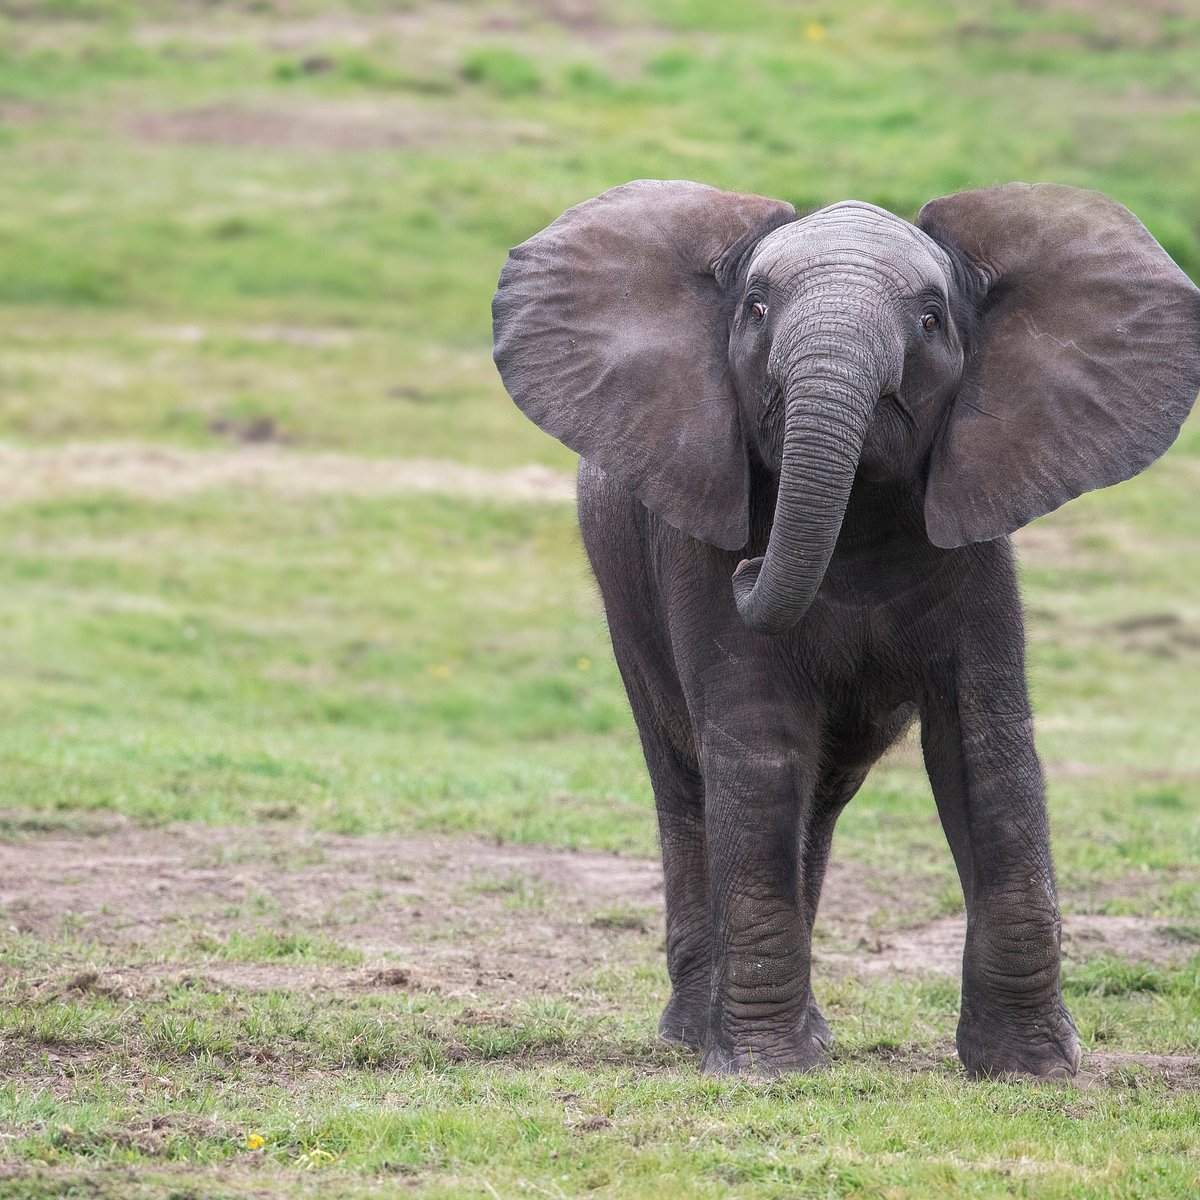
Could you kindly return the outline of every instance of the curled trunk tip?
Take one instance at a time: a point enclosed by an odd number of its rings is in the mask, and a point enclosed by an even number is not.
[[[761,572],[766,562],[765,557],[757,557],[751,560],[742,560],[732,578],[735,600],[739,613],[746,624],[757,632],[775,635],[785,632],[795,624],[801,614],[792,619],[787,608],[766,603],[762,593],[755,594]]]
[[[849,383],[844,377],[805,378],[790,386],[776,511],[765,556],[740,562],[733,575],[732,586],[738,611],[747,626],[760,633],[778,635],[794,627],[809,607],[824,576],[842,524],[866,430],[879,391],[867,380]]]

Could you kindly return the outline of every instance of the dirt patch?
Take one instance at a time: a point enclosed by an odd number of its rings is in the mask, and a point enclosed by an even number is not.
[[[1192,927],[1148,917],[1117,915],[1081,915],[1069,914],[1063,918],[1063,954],[1066,959],[1081,962],[1100,954],[1110,954],[1130,961],[1162,964],[1189,958],[1195,953],[1195,943],[1187,936],[1180,936],[1180,930],[1190,932]]]
[[[123,132],[137,140],[153,144],[210,146],[274,151],[335,151],[348,152],[436,146],[449,142],[543,141],[549,133],[537,123],[494,119],[464,113],[449,121],[444,114],[411,102],[367,100],[294,103],[283,106],[249,106],[230,101],[186,109],[139,113],[125,119]]]
[[[60,495],[69,491],[114,491],[152,499],[166,499],[213,490],[252,488],[287,495],[345,494],[367,496],[430,492],[484,499],[568,502],[574,499],[574,477],[537,464],[497,471],[440,460],[364,458],[330,453],[302,454],[268,444],[254,444],[232,451],[196,451],[166,446],[120,443],[94,443],[31,448],[0,444],[0,494],[9,503]]]
[[[1005,42],[1031,51],[1053,49],[1106,53],[1122,49],[1172,47],[1179,43],[1181,34],[1165,19],[1191,15],[1188,6],[1180,0],[1150,0],[1146,5],[1130,6],[1107,0],[1024,0],[1023,7],[1045,14],[1066,15],[1076,18],[1076,28],[1058,27],[1020,31],[971,16],[959,23],[959,36],[965,39]]]
[[[407,64],[431,63],[450,70],[480,39],[535,29],[544,23],[577,37],[575,53],[600,57],[609,70],[623,78],[634,78],[643,58],[674,41],[672,29],[649,23],[624,23],[617,7],[583,0],[544,0],[500,8],[425,1],[419,5],[399,5],[372,11],[336,10],[319,14],[291,14],[279,6],[267,20],[249,11],[215,20],[206,11],[202,20],[177,19],[140,23],[131,32],[136,43],[149,46],[183,42],[191,48],[221,48],[251,42],[278,53],[339,55],[349,49],[363,52],[375,48],[384,63],[393,54]]]
[[[155,1162],[151,1168],[145,1165],[81,1167],[22,1162],[0,1163],[0,1183],[20,1184],[20,1190],[4,1193],[26,1197],[85,1197],[91,1200],[197,1200],[202,1197],[226,1197],[232,1200],[296,1200],[302,1198],[329,1200],[334,1197],[357,1197],[370,1194],[358,1180],[346,1181],[343,1175],[331,1180],[331,1171],[265,1171],[261,1152],[243,1152],[238,1167],[226,1167],[209,1160],[199,1163]],[[411,1190],[433,1178],[432,1174],[393,1166],[387,1182],[388,1194],[398,1196],[417,1194]]]
[[[914,928],[861,934],[856,945],[847,944],[853,936],[855,921],[843,922],[838,930],[840,944],[818,948],[813,955],[840,970],[869,977],[884,974],[939,974],[957,977],[961,969],[965,930],[965,916],[939,918]],[[1131,916],[1066,914],[1063,918],[1063,956],[1069,962],[1082,962],[1106,954],[1138,962],[1166,963],[1190,957],[1193,947],[1175,933],[1172,926],[1159,919]]]
[[[206,20],[189,21],[185,18],[157,23],[148,22],[137,25],[131,32],[136,45],[155,47],[168,43],[185,41],[193,47],[222,47],[253,42],[275,50],[297,52],[317,48],[364,48],[380,37],[397,30],[390,27],[397,24],[382,14],[340,12],[288,19],[283,12],[275,12],[270,20],[255,19],[252,13],[238,14],[238,19],[219,21],[206,14]]]
[[[1103,1052],[1093,1052],[1086,1055],[1076,1082],[1082,1088],[1096,1085],[1138,1087],[1151,1083],[1164,1084],[1172,1090],[1200,1090],[1200,1055],[1167,1055]]]
[[[299,833],[181,826],[166,830],[120,825],[99,836],[53,834],[0,845],[0,901],[8,929],[49,941],[73,937],[119,955],[153,954],[167,963],[153,970],[122,965],[39,984],[57,993],[71,988],[137,994],[153,979],[194,974],[245,987],[432,990],[444,994],[527,995],[567,991],[575,980],[640,946],[649,958],[660,940],[661,875],[657,863],[609,855],[498,845],[475,839],[312,836]],[[365,955],[366,965],[337,963],[353,954]],[[220,959],[239,956],[276,961],[227,962]]]
[[[442,995],[515,997],[575,993],[589,976],[611,964],[661,961],[662,881],[658,862],[621,855],[508,845],[473,838],[369,837],[188,825],[153,830],[118,821],[100,832],[47,832],[0,843],[0,904],[8,931],[47,941],[76,941],[102,948],[107,962],[76,962],[55,978],[21,978],[46,996],[78,991],[132,997],[188,977],[255,989],[434,991]],[[834,863],[830,868],[815,951],[818,974],[959,974],[964,930],[963,917],[945,917],[904,929],[904,911],[931,899],[894,890],[860,866]],[[1067,916],[1064,921],[1064,953],[1077,962],[1108,953],[1149,963],[1186,959],[1195,947],[1155,919],[1127,916]]]
[[[29,124],[44,118],[53,111],[48,105],[29,102],[0,100],[0,125],[20,125]]]
[[[1200,654],[1200,628],[1173,611],[1139,614],[1113,623],[1103,630],[1117,635],[1124,650],[1173,660]]]
[[[228,101],[196,108],[137,114],[126,121],[126,131],[136,139],[152,143],[242,147],[281,150],[312,149],[364,150],[403,145],[406,140],[403,127],[393,127],[333,108],[250,108]]]
[[[242,327],[237,331],[238,338],[245,341],[263,344],[283,344],[319,350],[347,348],[355,343],[355,332],[347,329],[305,326],[265,325]],[[145,329],[148,337],[189,345],[204,343],[210,334],[202,325],[192,324],[171,326],[155,326]]]
[[[1082,550],[1079,543],[1079,537],[1072,529],[1049,522],[1042,521],[1022,528],[1014,533],[1012,538],[1018,562],[1022,565],[1072,567],[1080,565]]]

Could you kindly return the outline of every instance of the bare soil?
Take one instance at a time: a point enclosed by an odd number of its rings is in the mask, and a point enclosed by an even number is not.
[[[199,451],[161,445],[130,443],[84,443],[28,448],[0,442],[0,502],[12,503],[58,495],[66,491],[116,491],[149,499],[170,498],[218,489],[251,488],[287,495],[343,494],[373,496],[419,492],[437,492],[484,499],[569,502],[574,498],[574,477],[538,464],[496,471],[441,460],[368,458],[331,453],[303,454],[268,444],[252,444],[226,451]]]
[[[27,1197],[77,1196],[97,1200],[197,1200],[218,1197],[240,1200],[327,1200],[332,1196],[377,1195],[340,1177],[336,1188],[331,1185],[328,1171],[314,1172],[310,1178],[295,1170],[278,1175],[262,1169],[264,1162],[261,1152],[243,1152],[236,1167],[227,1167],[208,1162],[202,1165],[157,1161],[149,1172],[145,1165],[62,1166],[16,1162],[0,1163],[0,1194]],[[387,1180],[393,1196],[411,1195],[428,1177],[396,1167]],[[142,1140],[134,1127],[126,1143],[132,1146]],[[20,1185],[20,1191],[3,1191],[4,1184]]]
[[[171,145],[193,145],[285,151],[347,152],[441,145],[449,141],[474,144],[537,140],[547,137],[545,128],[535,122],[491,119],[465,114],[453,120],[417,104],[390,100],[338,101],[248,105],[228,100],[197,107],[135,114],[124,119],[124,132],[140,142]]]
[[[1167,1055],[1097,1051],[1086,1055],[1083,1067],[1076,1079],[1079,1086],[1086,1087],[1097,1085],[1139,1087],[1148,1079],[1160,1082],[1175,1090],[1194,1090],[1200,1088],[1200,1055]]]
[[[499,844],[475,838],[427,836],[354,837],[277,828],[219,828],[188,824],[152,829],[116,820],[87,831],[59,831],[0,842],[0,920],[13,932],[96,947],[65,975],[36,985],[51,990],[106,990],[133,995],[165,974],[199,974],[217,981],[252,988],[431,990],[443,995],[518,998],[537,994],[578,995],[590,976],[610,964],[661,960],[663,890],[659,862],[615,854]],[[932,901],[857,864],[835,863],[830,867],[815,950],[817,972],[860,976],[958,974],[965,923],[958,915],[913,924],[910,916]],[[1155,918],[1070,914],[1064,918],[1064,952],[1077,962],[1105,954],[1153,963],[1185,958],[1193,948]],[[287,952],[278,961],[235,962],[237,941],[259,935],[309,938],[315,950]],[[362,966],[338,963],[352,954],[363,956]]]
[[[159,830],[117,821],[92,833],[51,833],[0,845],[0,901],[8,928],[46,940],[77,939],[120,955],[166,957],[175,968],[250,987],[402,987],[451,994],[524,995],[563,991],[580,975],[657,938],[662,878],[657,863],[611,855],[498,845],[477,839],[319,836],[286,830],[181,825]],[[264,932],[305,936],[364,954],[368,964],[362,967],[303,962],[243,963],[218,961],[232,933],[245,938]],[[141,967],[120,968],[123,984],[110,977],[61,981],[56,986],[137,988]]]
[[[278,9],[265,18],[248,7],[233,19],[217,20],[201,5],[202,20],[179,15],[169,20],[140,22],[131,32],[136,42],[150,46],[183,41],[195,46],[225,46],[252,42],[275,51],[302,55],[315,52],[335,57],[349,49],[363,49],[391,43],[418,62],[432,61],[451,72],[461,58],[463,49],[488,35],[511,34],[543,23],[582,37],[578,50],[598,58],[621,78],[632,76],[643,59],[671,40],[671,30],[639,21],[625,25],[618,6],[593,0],[534,0],[519,7],[468,6],[452,3],[425,2],[419,5],[397,5],[370,12],[335,6],[319,14],[291,13]]]

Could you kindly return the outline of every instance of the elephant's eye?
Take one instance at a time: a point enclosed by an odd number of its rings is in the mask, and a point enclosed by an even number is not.
[[[926,312],[921,316],[920,321],[923,329],[928,332],[933,332],[940,328],[941,324],[940,317],[935,312]]]
[[[755,320],[760,321],[764,320],[768,311],[768,306],[761,302],[753,302],[750,306],[750,310]]]

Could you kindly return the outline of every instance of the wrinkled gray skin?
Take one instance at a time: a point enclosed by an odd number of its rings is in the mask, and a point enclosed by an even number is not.
[[[771,1072],[815,1067],[831,1034],[810,992],[811,935],[835,821],[873,763],[919,713],[925,762],[965,895],[967,923],[958,1050],[971,1073],[1066,1077],[1077,1071],[1080,1044],[1060,992],[1060,925],[1025,675],[1022,621],[1008,533],[1077,494],[1134,475],[1168,448],[1200,389],[1200,295],[1129,212],[1098,194],[1044,185],[1006,185],[927,204],[915,226],[872,206],[845,202],[798,220],[789,205],[686,184],[641,181],[575,208],[510,255],[494,305],[497,362],[511,395],[536,422],[580,452],[579,515],[654,786],[664,861],[671,999],[659,1025],[662,1038],[703,1049],[704,1070]]]

